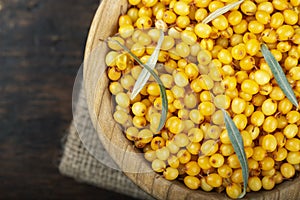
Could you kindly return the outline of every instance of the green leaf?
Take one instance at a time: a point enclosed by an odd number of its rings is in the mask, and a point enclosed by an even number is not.
[[[152,75],[155,80],[159,85],[161,98],[162,98],[162,112],[161,116],[160,123],[157,130],[158,132],[163,128],[166,121],[168,110],[168,103],[167,99],[166,90],[159,76],[155,73],[153,69],[152,69],[146,64],[142,63],[140,59],[134,54],[125,46],[119,42],[120,41],[115,40],[120,46],[134,58],[136,62],[143,67]]]
[[[244,184],[243,193],[238,197],[241,198],[245,196],[248,182],[249,171],[248,170],[248,163],[247,158],[245,153],[244,148],[243,140],[240,133],[238,129],[226,111],[222,109],[224,116],[226,128],[231,142],[235,152],[238,158],[242,169],[242,173]]]
[[[239,0],[239,1],[231,3],[223,7],[216,10],[210,14],[204,19],[203,19],[202,23],[206,24],[223,14],[227,12],[240,4],[245,0]]]
[[[269,50],[266,44],[261,44],[261,51],[274,76],[275,80],[276,78],[277,83],[286,96],[291,102],[292,104],[298,108],[298,104],[297,99],[292,88],[291,87],[286,77],[284,72],[283,72],[282,68],[271,52]]]
[[[147,82],[150,77],[150,73],[149,72],[145,67],[140,74],[134,86],[130,97],[131,99],[131,100],[135,98],[138,93],[140,92]],[[162,30],[160,30],[160,37],[154,50],[146,64],[147,66],[148,64],[149,68],[154,69],[158,60],[160,49],[164,39],[164,34]]]

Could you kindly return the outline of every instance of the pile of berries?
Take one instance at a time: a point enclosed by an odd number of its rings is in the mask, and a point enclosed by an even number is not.
[[[270,190],[283,181],[294,177],[300,169],[300,112],[287,98],[277,83],[260,50],[260,44],[265,43],[281,66],[297,98],[300,98],[300,66],[298,62],[300,55],[300,28],[299,24],[300,0],[245,0],[239,5],[208,23],[202,22],[209,14],[233,2],[232,0],[128,0],[130,5],[126,13],[120,16],[118,34],[112,37],[128,48],[145,64],[155,49],[160,36],[159,28],[165,32],[164,40],[159,53],[157,65],[155,69],[166,89],[168,108],[167,119],[163,130],[156,132],[161,119],[162,101],[159,86],[152,77],[134,99],[130,99],[133,87],[142,69],[127,52],[114,42],[108,42],[110,50],[106,57],[107,75],[110,80],[109,89],[116,104],[113,117],[123,128],[126,137],[144,152],[145,159],[149,161],[154,171],[160,173],[168,180],[182,180],[189,189],[201,189],[205,191],[225,191],[229,197],[236,198],[241,194],[243,183],[241,166],[232,146],[224,122],[222,109],[227,110],[242,135],[249,170],[248,191]]]

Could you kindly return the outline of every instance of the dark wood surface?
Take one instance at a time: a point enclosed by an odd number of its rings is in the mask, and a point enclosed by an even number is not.
[[[58,168],[59,158],[62,152],[62,146],[61,141],[67,129],[72,118],[71,105],[72,88],[75,76],[83,58],[84,47],[89,27],[95,11],[99,4],[99,0],[0,0],[0,199],[114,199],[130,199],[130,198],[108,191],[76,182],[59,174]]]

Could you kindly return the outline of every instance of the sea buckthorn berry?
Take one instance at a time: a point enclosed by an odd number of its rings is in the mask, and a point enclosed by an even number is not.
[[[278,111],[282,113],[282,114],[286,114],[290,112],[293,106],[291,102],[286,98],[285,98],[279,102],[278,107]]]
[[[200,156],[197,161],[199,166],[200,166],[201,169],[206,170],[210,169],[212,167],[209,162],[209,157],[207,156]]]
[[[143,1],[139,0],[129,0],[129,2],[128,0],[129,4],[133,5],[137,5],[141,3]]]
[[[170,117],[166,122],[166,126],[169,130],[171,133],[176,134],[180,133],[184,128],[184,124],[182,120],[181,121],[178,117],[172,116],[174,117]],[[181,139],[181,136],[178,137]]]
[[[201,185],[201,189],[204,191],[208,192],[214,189],[213,188],[213,187],[207,183],[205,176],[204,178],[203,176],[200,180]]]
[[[180,134],[176,134],[174,137],[174,140],[175,144],[179,147],[184,147],[188,145],[189,141],[189,139],[187,135],[182,133],[178,133]]]
[[[171,167],[167,167],[165,171],[163,173],[165,179],[170,180],[175,180],[178,176],[179,173],[177,169]]]
[[[222,178],[219,174],[215,173],[212,173],[208,175],[207,174],[206,181],[210,186],[215,187],[220,187],[222,184]]]
[[[261,146],[257,146],[253,148],[253,153],[252,158],[257,161],[261,161],[262,160],[266,157],[267,153],[265,149]]]
[[[274,13],[271,17],[270,26],[272,26],[270,27],[276,29],[280,27],[284,22],[284,18],[283,14],[279,13],[281,12],[278,12]]]
[[[136,22],[136,24],[135,22],[137,28],[140,29],[146,29],[151,27],[153,23],[150,17],[146,16],[141,16],[143,17],[139,17]]]
[[[250,21],[248,24],[248,30],[252,33],[257,34],[261,33],[264,29],[264,24],[261,23],[255,20],[254,21]]]
[[[264,135],[262,142],[262,146],[265,150],[269,152],[273,152],[276,149],[277,145],[277,141],[275,136],[270,134],[269,134],[265,136]]]
[[[218,174],[223,178],[227,178],[231,177],[231,176],[233,172],[232,168],[231,168],[226,164],[223,165],[217,169]]]
[[[123,88],[119,82],[111,82],[109,88],[110,92],[114,95],[116,95],[121,92],[123,92]]]
[[[256,39],[251,39],[249,40],[245,43],[246,51],[250,56],[254,56],[255,55],[259,52],[260,48],[260,44],[258,40]]]
[[[188,85],[189,84],[188,77],[184,72],[180,72],[180,71],[174,74],[174,81],[176,85],[180,87],[184,87]]]
[[[190,25],[190,20],[189,16],[178,16],[176,20],[176,23],[177,27],[184,29],[185,28]]]
[[[243,111],[244,113],[244,111],[246,107],[246,101],[244,99],[237,97],[233,99],[231,103],[231,107],[232,111],[236,114],[241,114]]]
[[[200,8],[196,10],[195,15],[195,20],[198,22],[200,22],[208,16],[208,13],[206,9],[204,8]]]
[[[239,184],[243,183],[242,169],[236,169],[235,171],[234,169],[232,176],[231,175],[231,180],[233,183],[237,183]]]
[[[265,190],[269,190],[273,189],[275,185],[275,181],[273,177],[271,176],[264,176],[262,179],[262,185]]]
[[[276,130],[277,126],[278,126],[278,122],[276,118],[272,116],[268,116],[265,120],[263,124],[263,130],[269,133],[270,133]]]
[[[232,57],[237,60],[241,60],[245,57],[247,52],[246,51],[246,45],[242,43],[243,44],[239,44],[233,47],[231,50]]]
[[[257,7],[257,10],[262,11],[264,11],[270,14],[273,13],[274,9],[274,8],[271,2],[264,2],[266,1],[259,3]]]
[[[226,49],[222,49],[218,54],[218,59],[224,64],[230,64],[232,61],[232,56],[230,52],[231,51],[229,51]]]
[[[156,172],[163,172],[165,170],[166,166],[165,162],[161,160],[157,159],[156,159],[152,162],[152,166],[151,164],[153,170]]]
[[[256,20],[262,24],[268,24],[270,21],[271,17],[269,13],[265,11],[261,10],[258,10],[255,14]]]
[[[222,110],[217,110],[211,117],[212,122],[217,125],[223,125],[224,123],[224,118]]]
[[[169,157],[170,153],[169,149],[167,147],[163,147],[161,148],[156,150],[156,156],[158,159],[166,161]]]
[[[221,167],[224,163],[224,158],[221,154],[217,153],[215,154],[214,154],[209,158],[209,162],[212,167],[217,168]]]
[[[200,50],[197,55],[197,60],[200,66],[201,65],[207,65],[211,62],[212,58],[212,56],[210,52],[206,50]],[[202,72],[201,72],[200,68],[199,70],[201,74],[206,74]]]
[[[145,129],[141,130],[138,134],[138,140],[139,140],[144,143],[146,144],[147,143],[151,142],[151,141],[153,138],[153,132],[148,129]]]
[[[248,23],[247,21],[243,19],[240,23],[234,26],[233,27],[233,31],[237,34],[241,34],[245,33],[248,29]]]
[[[227,162],[228,166],[234,169],[236,169],[241,167],[240,164],[240,163],[236,154],[234,154],[230,155],[227,159]]]
[[[166,22],[168,24],[172,24],[176,22],[176,18],[177,18],[176,14],[172,11],[170,10],[166,10],[163,15],[163,18],[162,18],[164,22]]]
[[[226,187],[226,193],[229,197],[233,199],[237,199],[241,194],[242,193],[242,189],[240,185],[240,184],[235,183],[231,183],[227,186]]]
[[[251,56],[247,56],[245,57],[241,60],[239,64],[240,64],[241,69],[245,70],[247,71],[252,69],[255,65],[255,59]]]
[[[184,182],[186,186],[190,189],[191,189],[195,190],[199,188],[201,183],[200,182],[199,178],[192,176],[187,176],[184,178]]]
[[[283,25],[279,27],[276,31],[277,35],[278,35],[278,39],[282,41],[284,40],[288,40],[291,39],[294,34],[294,28],[290,25]]]
[[[189,162],[191,159],[191,155],[187,150],[183,149],[181,149],[177,154],[177,156],[179,160],[179,161],[181,164],[185,164]]]
[[[289,138],[291,139],[287,139],[285,146],[286,149],[290,151],[295,151],[295,152],[300,150],[300,139],[296,138]]]
[[[260,126],[263,124],[265,118],[265,114],[264,116],[263,112],[259,111],[254,111],[250,118],[251,123],[254,125],[259,127]]]
[[[249,177],[248,181],[248,185],[252,192],[253,191],[259,191],[262,187],[262,183],[259,177],[255,176],[251,177]]]
[[[285,10],[284,9],[283,14],[285,23],[291,25],[295,25],[298,21],[298,15],[296,11],[289,9]]]
[[[214,99],[214,104],[217,108],[221,109],[225,109],[229,108],[230,104],[231,104],[231,100],[227,95],[219,94],[221,95],[217,95]]]
[[[298,0],[290,0],[291,5],[295,7],[300,5],[300,1]]]
[[[289,152],[286,159],[288,162],[289,163],[293,165],[296,165],[300,163],[300,152],[296,151],[298,152]]]
[[[200,145],[201,147],[200,143],[191,143],[187,145],[186,148],[190,154],[194,155],[198,155],[200,151]]]
[[[195,176],[199,174],[200,172],[200,168],[197,162],[195,161],[191,161],[186,164],[185,165],[185,172],[190,176]]]
[[[247,15],[255,15],[255,13],[257,9],[257,7],[255,3],[249,0],[247,0],[243,2],[240,7],[242,12]]]
[[[289,124],[283,129],[283,133],[286,137],[287,138],[292,138],[296,136],[298,132],[298,126],[295,124]]]
[[[286,118],[288,122],[288,123],[293,124],[297,123],[300,119],[300,113],[297,111],[291,110],[293,111],[289,111],[286,115]]]
[[[247,125],[247,117],[243,114],[238,114],[233,117],[233,121],[239,130],[243,130]]]
[[[282,53],[288,52],[291,48],[292,47],[290,42],[286,41],[282,41],[284,42],[278,42],[277,46],[277,50],[278,50]]]
[[[224,5],[224,3],[220,1],[211,1],[208,7],[208,10],[211,12],[213,12],[218,9],[223,7]]]
[[[182,1],[177,1],[174,5],[173,9],[176,14],[181,15],[188,15],[190,11],[189,5],[186,3]]]
[[[269,43],[275,43],[277,41],[276,34],[275,30],[271,29],[265,29],[261,34],[262,37],[261,37],[264,42]]]
[[[224,156],[229,156],[233,154],[234,152],[234,150],[231,144],[223,144],[225,143],[221,144],[220,149],[220,153]]]
[[[273,158],[269,157],[265,157],[262,161],[259,162],[262,170],[266,170],[265,171],[273,169],[273,168],[275,164],[275,160],[274,162]]]
[[[199,110],[202,115],[207,116],[211,116],[215,111],[215,105],[213,103],[209,102],[203,102],[199,104]]]
[[[288,4],[287,1],[281,0],[273,0],[272,3],[275,9],[279,10],[281,10],[279,11],[284,10],[288,8]]]
[[[168,140],[166,142],[166,147],[169,149],[170,153],[175,154],[177,154],[180,149],[181,148],[177,146],[173,140],[172,141]]]
[[[149,150],[145,152],[144,156],[147,161],[152,162],[156,159],[156,152],[153,150]]]
[[[285,145],[286,141],[285,135],[281,132],[276,132],[274,135],[275,139],[276,137],[277,144],[279,148],[283,147]]]
[[[115,111],[113,116],[116,122],[117,122],[122,125],[125,124],[128,119],[129,118],[127,113],[121,110],[116,110],[118,111]]]
[[[211,91],[204,90],[206,91],[202,91],[200,94],[200,101],[203,102],[208,101],[212,101],[212,95],[213,97],[212,93],[209,92]]]
[[[184,103],[186,107],[186,108],[190,109],[195,108],[198,102],[197,103],[197,99],[195,95],[196,94],[190,93],[192,94],[187,94],[184,98]]]
[[[266,71],[262,70],[259,70],[255,71],[254,75],[254,79],[256,82],[257,83],[260,85],[264,85],[268,83],[269,83],[271,77],[270,76]]]
[[[133,104],[132,107],[132,111],[134,115],[139,116],[144,116],[147,108],[146,105],[140,102],[137,102]]]
[[[243,81],[241,85],[241,89],[242,91],[253,95],[257,93],[258,93],[259,89],[259,85],[254,81],[250,79],[247,79]]]
[[[239,24],[242,20],[242,13],[240,11],[234,10],[230,12],[228,16],[228,20],[229,24],[233,26]]]
[[[212,31],[212,29],[209,25],[201,23],[199,23],[195,26],[194,31],[198,37],[203,38],[209,38],[210,35]]]
[[[201,154],[205,155],[206,156],[210,156],[214,154],[218,151],[219,147],[218,143],[216,141],[212,140],[208,140],[204,142],[201,147]]]
[[[268,95],[274,100],[279,101],[284,99],[285,98],[285,94],[283,92],[280,88],[281,87],[276,86],[274,87],[273,88],[270,94]]]
[[[262,111],[265,115],[269,116],[274,114],[277,110],[277,102],[270,98],[266,100],[265,100],[262,105]]]
[[[289,74],[293,80],[300,80],[300,67],[294,67],[289,70]]]
[[[205,135],[206,138],[209,138],[217,140],[219,137],[221,132],[221,128],[220,127],[215,125],[211,125],[206,132]]]
[[[284,161],[282,160],[286,159],[288,153],[286,149],[287,148],[280,147],[280,148],[272,153],[272,155],[274,159],[274,160],[279,162],[280,161]]]
[[[188,45],[188,44],[185,43],[185,42],[181,42],[177,44],[176,47],[176,51],[180,57],[184,58],[188,56],[190,53],[190,49]]]
[[[189,116],[190,120],[194,122],[195,124],[199,124],[203,122],[204,120],[205,119],[203,114],[197,109],[194,109],[190,111]]]
[[[222,81],[223,82],[221,82],[224,88],[231,91],[235,89],[236,89],[237,83],[237,81],[235,77],[230,76],[226,76]]]
[[[138,16],[140,17],[145,16],[152,17],[152,15],[153,13],[151,8],[144,6],[140,8],[138,12]]]
[[[221,31],[226,29],[228,27],[228,23],[227,19],[224,15],[220,15],[220,16],[216,18],[213,20],[212,21],[212,25],[219,30],[221,30]]]
[[[295,174],[295,170],[294,166],[289,163],[283,163],[280,167],[280,171],[283,176],[283,177],[288,178],[292,178]]]
[[[117,104],[124,108],[125,108],[129,107],[130,103],[130,101],[129,97],[126,93],[122,92],[120,93],[118,93],[115,98]],[[146,109],[145,107],[145,109],[144,112]]]
[[[165,146],[165,140],[161,137],[157,136],[159,137],[154,137],[151,142],[151,146],[152,150],[156,150],[161,148]]]

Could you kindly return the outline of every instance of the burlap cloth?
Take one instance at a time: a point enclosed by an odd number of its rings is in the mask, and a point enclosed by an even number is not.
[[[104,164],[106,160],[111,160],[109,155],[105,150],[100,141],[90,143],[88,149],[97,149],[97,159],[89,153],[83,144],[78,134],[77,130],[84,131],[84,135],[95,136],[95,130],[90,120],[83,88],[81,78],[78,89],[79,93],[75,98],[75,103],[73,107],[73,113],[76,109],[76,119],[71,124],[65,141],[63,155],[59,167],[61,174],[74,178],[75,180],[93,185],[109,190],[136,198],[143,199],[154,199],[142,190],[129,179],[125,174],[118,170],[108,167]],[[95,141],[95,137],[94,139],[89,141]]]

